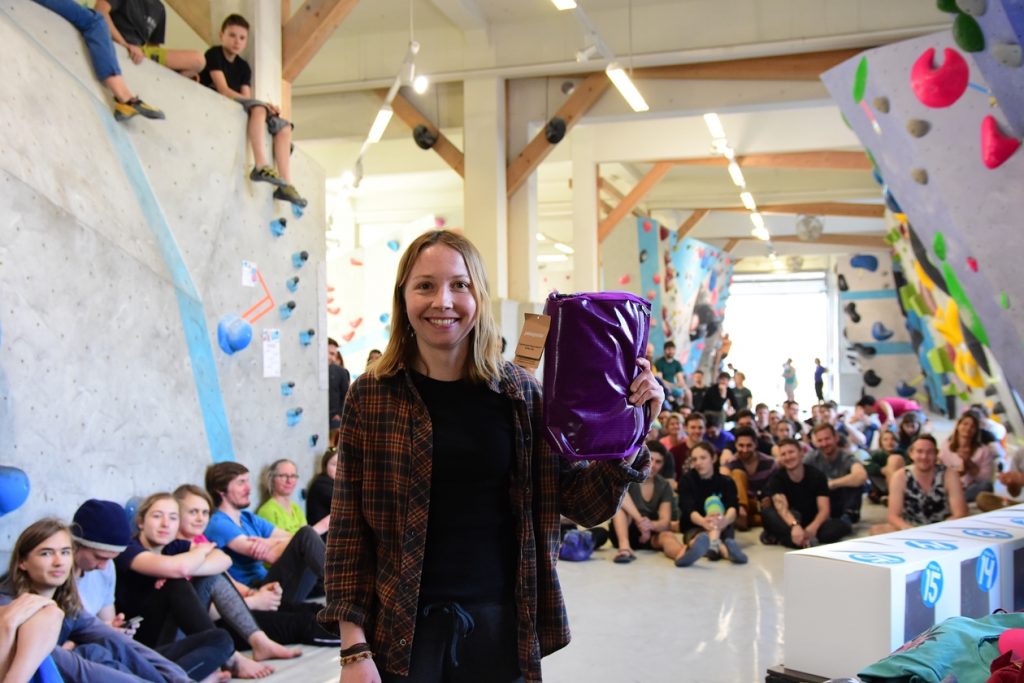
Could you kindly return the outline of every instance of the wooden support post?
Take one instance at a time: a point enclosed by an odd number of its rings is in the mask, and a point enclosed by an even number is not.
[[[464,154],[424,115],[400,92],[392,100],[391,106],[395,114],[412,130],[418,125],[425,125],[438,139],[432,149],[437,154],[461,177],[465,177],[465,163]],[[378,94],[384,97],[387,91],[380,90]]]
[[[729,254],[733,250],[740,240],[736,238],[728,240],[722,249]]]
[[[863,152],[823,150],[816,151],[756,154],[737,156],[736,161],[742,168],[775,168],[821,170],[859,170],[870,171],[872,167],[870,160]],[[717,166],[724,167],[728,165],[728,160],[721,156],[692,158],[670,159],[675,165],[688,166]]]
[[[589,76],[579,85],[554,115],[565,120],[567,134],[572,128],[600,98],[611,84],[604,71]],[[527,145],[519,155],[507,166],[507,196],[514,194],[555,147],[547,140],[542,129]]]
[[[696,209],[679,227],[677,230],[677,239],[681,240],[705,218],[711,210],[707,209]]]
[[[356,5],[359,0],[306,0],[296,14],[287,19],[282,30],[282,79],[293,82],[322,46],[340,25]]]
[[[603,242],[621,220],[628,215],[650,190],[657,185],[673,166],[670,162],[658,162],[637,184],[630,192],[611,212],[598,226],[598,241]]]
[[[211,8],[209,0],[167,0],[167,5],[208,45],[212,44],[216,35],[211,24]]]
[[[839,216],[859,218],[883,218],[885,211],[884,205],[843,202],[813,202],[809,203],[797,203],[766,205],[758,205],[758,212],[765,214],[798,214],[824,216]],[[725,207],[715,210],[734,212],[747,212],[747,208],[740,207]]]

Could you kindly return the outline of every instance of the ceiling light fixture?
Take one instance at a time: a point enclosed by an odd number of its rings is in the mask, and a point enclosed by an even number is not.
[[[555,7],[560,11],[564,11],[577,8],[577,3],[573,0],[552,0]]]
[[[757,211],[757,206],[752,194],[748,191],[740,192],[740,198],[743,203],[744,207],[751,211]]]
[[[554,242],[553,247],[557,250],[568,255],[574,254],[574,249],[570,246],[564,243],[560,242]]]
[[[540,242],[544,242],[548,240],[548,238],[542,233],[537,231],[536,236],[536,241]]]
[[[394,112],[390,104],[384,104],[378,112],[369,132],[367,138],[367,142],[371,144],[375,144],[380,141],[385,131],[393,116]]]
[[[611,62],[606,68],[606,73],[613,84],[632,109],[636,112],[645,112],[649,110],[649,106],[629,76],[622,68],[618,62]]]
[[[724,140],[726,136],[721,120],[718,114],[713,112],[705,114],[703,118],[711,136],[714,141]]]
[[[759,212],[753,212],[749,215],[751,222],[755,227],[755,229],[764,231],[766,228],[765,223],[763,217]]]
[[[744,188],[746,187],[746,182],[739,164],[733,160],[728,164],[728,172],[733,182],[737,187]]]

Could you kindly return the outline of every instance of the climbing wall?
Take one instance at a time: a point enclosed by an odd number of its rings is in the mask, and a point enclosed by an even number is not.
[[[31,2],[0,2],[0,39],[6,47],[0,70],[5,102],[5,142],[0,147],[0,449],[0,464],[23,470],[33,490],[27,501],[0,524],[0,555],[24,525],[45,514],[69,516],[86,497],[120,501],[202,479],[204,468],[213,461],[237,459],[255,470],[283,455],[298,461],[302,475],[310,474],[326,429],[325,296],[322,172],[299,152],[293,156],[294,181],[311,203],[302,218],[294,215],[289,204],[272,201],[270,186],[247,180],[246,118],[238,105],[149,61],[136,67],[121,56],[129,86],[167,114],[167,120],[114,123],[107,94],[95,80],[80,35],[60,17]]]
[[[1021,77],[1019,65],[1019,3],[980,2],[942,3],[954,18],[953,30],[868,51],[826,73],[823,79],[854,131],[873,157],[889,208],[902,215],[916,237],[915,256],[928,280],[956,305],[952,316],[944,306],[944,330],[958,328],[964,344],[936,342],[928,363],[945,369],[953,387],[944,390],[966,401],[972,391],[994,389],[1008,396],[1024,382],[1024,318],[1014,311],[1024,299],[1024,280],[1020,279],[1015,254],[1007,249],[1016,242],[1015,217],[1024,212],[1024,195],[1015,189],[1024,175],[1024,155],[1019,153],[1019,124]],[[926,306],[916,313],[923,318],[938,314]],[[963,5],[978,17],[959,10]]]
[[[658,356],[665,341],[672,340],[677,344],[677,355],[688,375],[698,369],[707,372],[718,369],[712,367],[723,342],[722,326],[733,268],[732,260],[726,253],[715,247],[691,238],[679,239],[676,233],[650,219],[637,218],[639,276],[639,294],[651,301],[654,323],[651,327],[650,339]]]
[[[841,314],[841,343],[843,372],[857,372],[861,378],[860,394],[883,396],[895,395],[897,386],[916,377],[919,373],[914,352],[894,283],[892,259],[888,251],[875,250],[837,258],[836,270]]]

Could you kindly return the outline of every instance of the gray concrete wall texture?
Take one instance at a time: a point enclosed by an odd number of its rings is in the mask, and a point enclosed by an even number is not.
[[[113,122],[110,97],[95,79],[80,34],[64,20],[28,0],[0,1],[0,83],[4,83],[0,153],[0,464],[22,468],[33,488],[25,505],[0,519],[0,556],[10,549],[20,529],[45,514],[69,517],[81,502],[91,496],[120,501],[202,479],[204,468],[214,460],[236,459],[255,472],[277,458],[295,459],[304,478],[310,475],[327,439],[323,170],[296,150],[292,177],[310,204],[301,220],[293,217],[290,205],[271,200],[272,186],[247,180],[252,163],[245,141],[246,116],[238,105],[152,62],[133,66],[121,50],[119,57],[129,85],[147,101],[164,110],[168,120]],[[264,297],[261,287],[242,287],[242,260],[256,263],[275,304],[254,326],[250,347],[230,357],[217,346],[217,321],[227,314],[241,315]],[[280,329],[281,377],[264,378],[261,335],[264,329]],[[288,219],[285,235],[273,237],[268,224],[282,215]],[[304,410],[298,425],[288,427],[286,412],[299,406]],[[291,255],[305,249],[310,259],[301,269],[294,268]],[[277,307],[290,300],[297,304],[292,316],[283,321]],[[301,345],[298,333],[308,328],[317,331],[310,346]],[[282,382],[295,382],[292,396],[282,396]],[[294,294],[285,285],[296,274],[301,279]]]

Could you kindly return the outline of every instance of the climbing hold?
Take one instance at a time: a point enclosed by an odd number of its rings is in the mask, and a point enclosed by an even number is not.
[[[363,321],[364,320],[360,317],[349,322],[351,328],[355,329],[359,327]]]
[[[963,56],[953,48],[944,48],[943,65],[937,68],[933,64],[935,48],[927,48],[913,65],[911,72],[911,86],[916,97],[925,106],[933,108],[942,108],[950,106],[958,100],[967,89],[969,81],[969,67]]]
[[[955,18],[952,28],[952,32],[954,40],[959,47],[965,51],[971,53],[983,51],[985,46],[985,39],[981,28],[976,20],[970,15],[961,13]]]
[[[843,274],[839,274],[837,279],[838,283],[838,287],[840,291],[848,291],[848,284],[846,279]]]
[[[948,13],[958,14],[960,11],[955,0],[937,0],[936,5],[939,10]]]
[[[309,446],[312,448],[316,446],[318,442],[319,436],[318,434],[312,434],[309,438]]]
[[[972,257],[968,257],[966,260],[968,268],[973,272],[977,273],[979,269],[978,263],[976,259]]]
[[[327,307],[327,312],[332,315],[336,315],[340,314],[342,308],[338,307]]]
[[[295,382],[291,381],[281,383],[281,394],[286,397],[292,395],[295,386]]]
[[[653,225],[650,220],[644,220],[642,224],[642,229],[643,227],[644,232],[651,232]]]
[[[925,136],[930,131],[931,125],[928,121],[920,119],[910,119],[905,126],[910,135],[916,138],[920,138]]]
[[[872,335],[875,340],[880,342],[888,340],[894,335],[894,331],[889,329],[880,321],[876,321],[872,327]]]
[[[866,358],[874,357],[877,353],[877,349],[873,346],[858,342],[854,344],[849,348]]]
[[[926,355],[933,372],[940,374],[954,371],[953,364],[945,347],[937,347],[930,350]]]
[[[860,322],[861,318],[856,310],[856,306],[854,302],[849,302],[844,308],[844,310],[855,324]]]
[[[618,283],[621,285],[628,285],[631,281],[631,276],[628,274],[624,274],[619,278]]]
[[[872,169],[872,176],[876,183],[881,186],[884,186],[884,180],[879,170],[876,167]]]
[[[23,470],[9,466],[0,466],[0,517],[20,507],[28,497],[30,489],[28,476]]]
[[[641,263],[645,263],[648,257],[648,253],[646,249],[645,250],[641,250],[639,254],[639,262]]]
[[[391,251],[396,252],[399,250],[400,246],[399,242],[396,240],[389,240],[386,244]]]
[[[1013,68],[1019,68],[1024,62],[1024,53],[1020,44],[1012,43],[998,43],[992,46],[992,53],[996,60],[1005,66]]]
[[[286,419],[288,427],[292,427],[296,425],[300,422],[303,411],[302,407],[297,407],[288,410],[286,414]]]
[[[390,318],[390,314],[388,313],[382,313],[379,317],[380,322],[384,324],[388,323],[388,322]]]
[[[127,500],[123,507],[128,521],[129,527],[132,528],[136,526],[135,518],[139,505],[143,502],[143,498],[139,496],[133,496]]]
[[[933,239],[933,251],[940,260],[945,260],[947,254],[945,238],[943,232],[936,232]]]
[[[309,255],[308,251],[301,251],[293,254],[292,259],[293,266],[297,269],[302,268],[304,264],[308,261]]]
[[[921,168],[911,170],[911,176],[913,180],[919,184],[924,185],[928,184],[928,174],[926,170]]]
[[[878,267],[878,260],[876,256],[868,254],[859,254],[854,256],[850,260],[850,266],[854,268],[864,269],[870,272],[875,272]]]
[[[350,331],[342,335],[342,337],[343,341],[348,342],[349,342],[353,339],[355,335],[355,331],[354,330],[350,330]]]
[[[300,343],[304,346],[309,346],[312,342],[313,338],[315,335],[315,330],[311,328],[299,332],[299,337]]]
[[[297,287],[300,280],[299,276],[295,276],[286,281],[286,286],[289,291],[294,292],[297,290]],[[330,303],[332,299],[328,299],[328,303]],[[330,292],[333,288],[329,288]]]
[[[1020,140],[1003,134],[995,118],[991,115],[987,115],[983,120],[981,128],[981,152],[984,165],[991,170],[997,168],[1013,155],[1020,146]]]
[[[987,8],[987,4],[986,0],[956,0],[956,5],[960,11],[972,16],[977,17],[984,15]]]
[[[875,109],[881,113],[885,114],[889,113],[890,109],[890,102],[888,98],[884,96],[880,96],[875,98],[872,102]]]
[[[363,262],[360,260],[353,257],[354,258],[350,258],[350,265],[358,267],[363,266]]]
[[[302,206],[293,203],[291,207],[293,217],[297,218],[301,218],[303,216],[304,210]]]
[[[270,230],[273,236],[278,237],[283,235],[287,226],[287,222],[285,218],[279,218],[270,222]]]
[[[896,391],[899,396],[905,398],[909,398],[913,396],[917,391],[916,387],[911,386],[904,381],[901,381],[896,387]]]
[[[668,240],[670,236],[670,232],[667,227],[659,225],[659,239],[662,241]]]
[[[886,186],[883,192],[883,197],[888,209],[894,213],[902,213],[902,209],[896,200],[890,189]]]
[[[1000,294],[999,303],[1000,307],[1007,311],[1010,307],[1010,300],[1008,294],[1004,292]]]
[[[868,72],[868,63],[866,57],[862,57],[858,64],[854,79],[852,95],[855,103],[860,103],[863,99],[865,91]]]
[[[246,348],[251,342],[253,330],[250,323],[236,315],[230,314],[221,318],[218,323],[217,332],[218,345],[226,354],[231,355]]]
[[[655,273],[652,277],[653,282],[656,284],[660,284],[661,282],[661,278],[660,274]]]
[[[870,369],[865,372],[863,376],[863,380],[866,385],[870,387],[875,387],[882,383],[882,378],[877,375],[873,369]]]
[[[653,290],[649,290],[646,295],[649,301],[654,301],[656,297],[656,292]]]

